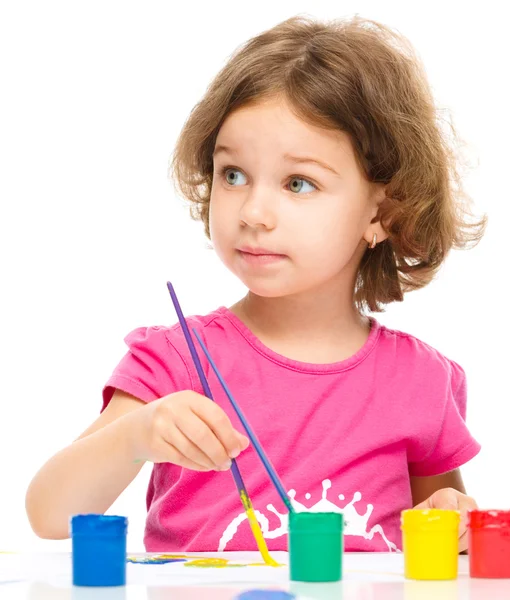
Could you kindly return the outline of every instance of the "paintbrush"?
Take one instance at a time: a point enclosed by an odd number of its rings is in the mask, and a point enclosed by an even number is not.
[[[232,458],[231,471],[253,534],[260,552],[266,564],[273,566],[279,566],[269,554],[266,543],[264,539],[253,509],[251,502],[236,461]],[[186,321],[183,314],[173,286],[170,281],[166,283],[190,352],[198,375],[206,397],[214,401],[212,394],[195,347]]]
[[[249,437],[272,482],[289,512],[294,512],[294,509],[281,481],[276,471],[269,460],[256,436],[230,391],[219,371],[206,347],[195,328],[193,328],[193,332],[197,339],[208,361],[211,366],[230,401]]]

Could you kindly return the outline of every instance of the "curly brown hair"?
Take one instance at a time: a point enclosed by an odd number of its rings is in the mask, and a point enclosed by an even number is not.
[[[359,266],[354,298],[359,310],[382,311],[383,305],[402,300],[405,292],[423,287],[432,280],[452,247],[461,248],[476,244],[483,237],[487,216],[475,219],[468,208],[470,200],[463,189],[459,172],[459,156],[455,149],[457,137],[451,122],[446,129],[434,101],[421,63],[407,39],[385,25],[360,17],[324,22],[297,15],[251,39],[237,50],[210,84],[203,98],[193,109],[177,141],[170,168],[176,188],[191,204],[192,217],[203,222],[209,238],[209,208],[213,174],[213,151],[219,130],[227,116],[236,108],[274,96],[284,96],[300,118],[309,123],[342,131],[350,136],[357,158],[369,182],[386,184],[386,197],[377,216],[389,237],[364,253]]]

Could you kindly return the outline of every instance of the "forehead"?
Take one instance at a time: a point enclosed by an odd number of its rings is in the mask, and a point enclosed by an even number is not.
[[[322,158],[337,161],[344,161],[348,159],[354,159],[354,152],[350,138],[345,132],[331,128],[323,128],[308,122],[299,117],[287,102],[282,99],[270,99],[244,106],[230,113],[220,129],[216,141],[216,145],[224,145],[232,148],[239,152],[289,153],[300,150],[315,154]]]

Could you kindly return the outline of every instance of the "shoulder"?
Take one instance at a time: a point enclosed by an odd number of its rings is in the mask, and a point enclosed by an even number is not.
[[[179,322],[169,325],[160,325],[140,326],[134,329],[127,334],[124,339],[128,346],[147,345],[163,348],[170,346],[180,346],[181,342],[185,342],[184,332]],[[213,332],[218,329],[228,325],[228,320],[225,316],[225,309],[221,307],[205,315],[194,315],[185,317],[189,330],[196,329],[198,333]]]
[[[233,325],[227,315],[228,311],[223,307],[221,307],[205,315],[196,314],[185,317],[192,339],[196,344],[196,339],[193,333],[193,329],[206,341],[214,338],[214,342],[220,336],[230,336]],[[179,322],[170,326],[164,327],[160,327],[160,335],[165,337],[166,343],[178,350],[185,349],[188,354],[185,334]]]
[[[170,325],[155,325],[138,327],[130,332],[124,339],[132,354],[140,356],[152,356],[153,361],[158,361],[163,365],[171,365],[174,370],[179,363],[186,369],[194,385],[195,369],[191,356],[185,334],[179,322]],[[207,314],[186,316],[186,321],[193,344],[198,350],[198,343],[193,332],[196,331],[207,347],[219,347],[232,349],[239,337],[234,335],[235,327],[228,315],[228,310],[223,306]]]
[[[178,390],[187,389],[201,390],[200,384],[180,323],[169,325],[161,325],[139,326],[132,330],[123,338],[128,349],[105,386],[105,404],[110,399],[113,388],[118,388],[144,400],[149,401]],[[221,331],[225,310],[219,309],[207,315],[195,315],[186,319],[190,330],[196,329],[200,336],[211,344],[216,341],[209,336],[211,332]]]
[[[440,379],[451,382],[453,388],[460,385],[465,378],[465,372],[460,364],[423,340],[409,333],[390,328],[380,323],[380,338],[379,342],[380,350],[383,354],[392,356],[395,366],[418,375],[429,378]]]

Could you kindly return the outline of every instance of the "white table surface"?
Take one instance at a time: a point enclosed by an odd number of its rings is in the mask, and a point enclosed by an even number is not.
[[[72,586],[71,556],[66,553],[42,553],[38,554],[0,554],[0,600],[226,600],[232,600],[237,594],[250,589],[277,589],[294,593],[298,599],[327,600],[497,600],[510,599],[510,580],[491,580],[471,579],[468,574],[468,556],[459,556],[459,576],[457,580],[445,582],[421,582],[404,580],[403,571],[403,556],[399,554],[346,554],[344,558],[343,581],[333,584],[303,584],[288,581],[288,567],[276,569],[264,568],[257,582],[243,580],[245,569],[186,569],[186,580],[173,575],[183,571],[171,568],[177,564],[153,565],[127,564],[127,586],[115,588],[84,588]],[[207,556],[218,556],[260,562],[258,553],[208,553]],[[273,553],[279,562],[289,562],[287,553]],[[8,584],[9,579],[17,580]]]

